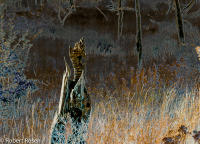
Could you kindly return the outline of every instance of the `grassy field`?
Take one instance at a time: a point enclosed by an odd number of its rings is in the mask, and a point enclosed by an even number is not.
[[[88,131],[87,140],[87,144],[160,144],[166,141],[176,144],[191,144],[200,143],[200,109],[200,46],[200,40],[199,29],[185,24],[186,44],[183,46],[178,45],[174,22],[156,22],[160,27],[157,33],[145,36],[143,40],[144,55],[143,68],[140,70],[137,69],[137,54],[134,47],[130,49],[130,55],[122,56],[115,55],[121,53],[126,50],[126,43],[120,47],[117,43],[112,46],[122,48],[109,55],[98,55],[98,52],[91,43],[88,50],[92,50],[96,53],[89,53],[87,60],[86,83],[88,91],[92,101],[92,108]],[[53,118],[58,107],[61,85],[62,75],[63,71],[54,71],[47,69],[43,72],[41,67],[33,67],[36,68],[34,72],[27,70],[26,73],[27,78],[37,79],[39,90],[34,93],[29,93],[25,96],[21,98],[19,102],[14,104],[6,104],[0,101],[0,143],[15,143],[11,140],[19,140],[21,144],[26,140],[33,143],[46,144],[49,142],[50,130]],[[84,36],[92,42],[101,36],[106,39],[110,40],[110,38],[94,33],[89,34],[89,30],[85,29],[84,31],[78,32],[68,27],[69,30],[64,31],[64,27],[59,34],[60,38],[70,38],[74,32],[73,37],[77,37],[84,32]],[[66,125],[67,130],[66,137],[71,133],[71,127],[68,122]],[[135,37],[124,36],[124,39],[129,38],[131,42]],[[58,38],[56,31],[54,36]],[[7,83],[6,79],[2,80]]]
[[[161,144],[163,138],[173,136],[178,133],[178,128],[182,125],[188,128],[188,132],[192,132],[194,130],[199,130],[200,91],[199,78],[198,72],[193,71],[193,75],[192,79],[185,77],[178,77],[178,70],[182,67],[184,67],[184,58],[180,64],[173,64],[154,66],[138,71],[133,68],[129,70],[123,69],[123,64],[118,71],[110,73],[107,77],[95,76],[88,81],[88,90],[92,100],[92,110],[89,125],[89,129],[87,141],[90,144],[117,144],[115,143],[124,144],[128,143],[147,144]],[[33,94],[26,97],[26,101],[21,100],[19,104],[14,106],[4,106],[4,113],[8,114],[10,118],[0,120],[2,127],[0,133],[5,138],[12,138],[19,139],[32,138],[35,140],[39,140],[39,143],[48,143],[49,134],[52,121],[55,112],[58,107],[58,103],[61,84],[61,75],[46,75],[37,76],[41,79],[40,84],[40,90]],[[188,133],[185,138],[190,137],[189,144],[193,140],[192,135]],[[70,125],[67,123],[67,133],[70,133]],[[12,110],[13,114],[6,112],[6,110]]]

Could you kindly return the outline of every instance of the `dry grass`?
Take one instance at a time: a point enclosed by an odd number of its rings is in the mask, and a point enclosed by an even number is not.
[[[177,76],[178,71],[183,64],[182,62],[180,65],[176,64],[155,66],[137,71],[132,68],[129,72],[122,69],[115,73],[111,73],[106,77],[100,81],[94,81],[95,85],[89,85],[88,90],[92,99],[92,111],[89,125],[89,129],[87,141],[90,144],[126,144],[130,143],[145,144],[161,144],[163,138],[175,135],[177,129],[182,125],[186,126],[191,133],[194,129],[198,130],[200,114],[200,90],[198,77],[193,77],[193,81],[196,80],[192,86],[187,86],[182,83],[187,83],[186,80]],[[43,83],[51,83],[51,84],[43,86],[42,89],[33,95],[27,97],[27,101],[17,104],[15,113],[20,113],[21,117],[14,117],[15,115],[7,120],[3,119],[0,120],[1,125],[0,134],[5,138],[13,138],[17,139],[30,138],[39,139],[41,143],[48,143],[51,125],[55,111],[58,107],[59,91],[60,89],[58,85],[59,78],[52,79],[52,78],[47,81],[47,77],[53,77],[50,75],[45,77],[46,81]],[[71,129],[67,124],[67,131]],[[173,66],[172,72],[168,72]],[[104,85],[102,85],[102,81],[104,81]]]
[[[151,76],[144,75],[144,70],[138,74],[132,76],[131,80],[131,85],[127,87],[126,81],[122,81],[114,91],[110,92],[109,90],[103,89],[99,91],[91,90],[99,94],[102,98],[101,102],[96,102],[94,108],[90,122],[89,129],[89,134],[88,143],[133,143],[152,144],[156,143],[160,144],[165,136],[169,136],[169,130],[177,130],[182,124],[188,127],[190,131],[194,130],[198,124],[199,112],[199,97],[200,95],[198,86],[191,89],[186,90],[181,94],[180,94],[183,89],[179,89],[176,84],[166,87],[162,86],[163,82],[163,79],[156,80],[156,75],[155,71]],[[152,85],[147,85],[149,81]],[[153,80],[149,79],[153,77]],[[115,83],[114,79],[112,83]]]
[[[165,28],[161,33],[153,36],[151,35],[144,40],[144,53],[145,59],[144,68],[140,71],[135,70],[134,66],[136,63],[134,56],[126,57],[120,61],[118,57],[108,58],[99,56],[98,61],[94,61],[98,56],[91,57],[87,64],[93,68],[88,68],[88,90],[92,100],[92,109],[87,140],[88,144],[161,144],[164,137],[172,137],[177,134],[177,131],[181,125],[187,126],[189,132],[196,130],[200,130],[199,124],[200,114],[200,82],[199,71],[195,68],[191,69],[188,65],[194,55],[185,58],[179,56],[185,54],[191,54],[189,45],[181,53],[177,46],[176,41],[171,41],[171,39],[166,39],[165,30],[167,25],[167,29],[174,31],[174,24],[162,23]],[[37,143],[47,144],[49,140],[50,129],[55,112],[57,110],[60,93],[61,83],[61,78],[62,74],[58,75],[54,72],[50,73],[47,69],[48,74],[43,74],[38,70],[36,75],[31,77],[41,80],[40,87],[41,89],[32,95],[28,95],[24,100],[22,99],[17,105],[5,105],[0,102],[0,144],[2,138],[19,139],[32,138],[40,141]],[[186,142],[189,144],[195,143],[191,133],[186,135]],[[191,39],[195,46],[199,41],[199,36],[194,35]],[[64,31],[65,35],[61,34],[67,39],[67,35],[71,37],[73,34]],[[196,54],[200,57],[199,51],[200,47],[196,47]],[[99,35],[91,32],[91,37],[99,37]],[[66,124],[68,135],[70,132],[70,125]],[[95,73],[102,70],[103,69],[102,73]],[[112,72],[107,73],[109,68]],[[164,38],[164,42],[159,40]],[[73,35],[76,38],[78,34]],[[114,61],[119,64],[113,64]],[[108,62],[105,65],[104,61]]]

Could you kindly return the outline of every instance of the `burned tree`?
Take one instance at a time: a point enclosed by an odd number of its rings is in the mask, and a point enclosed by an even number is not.
[[[176,12],[176,21],[178,34],[178,38],[180,43],[185,43],[184,27],[184,23],[183,14],[187,13],[194,5],[196,2],[196,0],[191,0],[189,4],[188,4],[184,7],[181,9],[180,2],[179,0],[170,0],[171,3],[169,5],[169,9],[167,13],[169,13],[171,10],[172,9],[174,8]]]
[[[50,142],[52,144],[58,143],[65,144],[65,143],[72,144],[72,143],[81,144],[85,143],[85,138],[87,131],[87,125],[89,121],[90,114],[91,108],[91,104],[90,99],[85,86],[84,69],[84,65],[82,61],[82,59],[86,56],[85,53],[85,45],[83,39],[82,39],[77,43],[75,44],[74,48],[70,48],[69,53],[70,58],[72,62],[74,69],[74,79],[70,81],[70,69],[67,63],[66,64],[66,71],[64,72],[61,91],[59,106],[59,109],[54,118],[54,120],[52,126],[52,130]],[[69,122],[68,116],[71,120],[72,133],[68,137],[66,141],[65,139],[65,135],[66,131],[65,124]]]
[[[136,16],[136,43],[138,55],[138,66],[140,67],[142,63],[142,35],[141,20],[140,5],[140,4],[139,0],[135,0],[135,4]]]
[[[175,1],[176,13],[176,18],[178,33],[179,41],[182,43],[186,42],[185,41],[184,31],[183,24],[183,18],[182,17],[180,4],[179,0],[173,0]]]
[[[120,39],[122,35],[123,25],[123,17],[124,13],[122,7],[122,1],[120,0],[118,0],[118,14],[117,12],[118,18],[118,39]]]

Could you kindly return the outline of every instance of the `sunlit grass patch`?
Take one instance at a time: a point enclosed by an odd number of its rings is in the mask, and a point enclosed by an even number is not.
[[[133,102],[134,98],[129,97],[121,99],[120,101],[114,98],[109,98],[110,96],[105,97],[105,98],[101,103],[96,103],[93,111],[89,126],[89,134],[88,143],[156,143],[160,144],[165,136],[169,136],[169,132],[178,129],[182,125],[187,126],[190,132],[195,129],[198,124],[198,119],[200,116],[198,113],[200,101],[198,97],[199,95],[196,90],[192,91],[188,91],[181,95],[182,99],[178,99],[177,90],[172,88],[170,89],[166,89],[162,94],[163,99],[160,105],[154,105],[157,104],[152,101],[152,104],[141,103]],[[149,98],[154,95],[151,95],[155,93],[149,93]]]

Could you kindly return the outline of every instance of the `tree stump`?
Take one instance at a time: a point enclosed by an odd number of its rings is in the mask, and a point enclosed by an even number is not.
[[[52,124],[50,143],[53,144],[70,144],[74,143],[79,144],[85,144],[86,142],[85,140],[87,135],[87,131],[90,114],[91,108],[91,102],[85,86],[84,69],[84,65],[82,61],[82,59],[86,56],[85,53],[85,46],[83,38],[81,38],[80,41],[75,44],[74,48],[70,48],[69,51],[69,55],[73,65],[74,71],[74,79],[70,81],[70,69],[67,63],[65,63],[66,65],[66,70],[63,75],[62,86],[61,90],[59,106],[59,110],[57,111]],[[72,131],[73,132],[66,137],[66,132],[67,134],[66,128],[65,124],[69,122],[70,122]],[[70,121],[69,119],[70,116]]]

